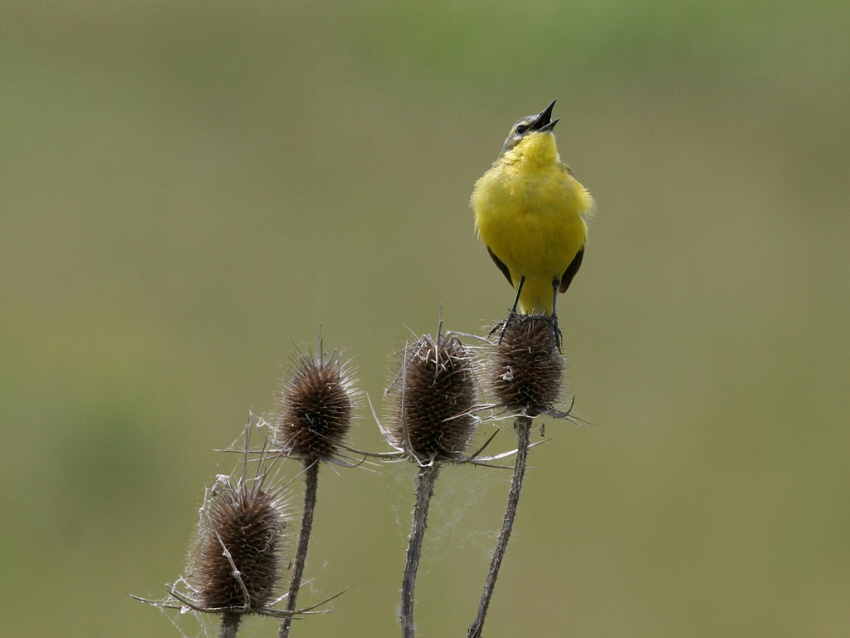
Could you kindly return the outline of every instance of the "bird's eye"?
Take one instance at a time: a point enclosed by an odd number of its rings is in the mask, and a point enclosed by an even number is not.
[[[525,133],[528,129],[527,125],[523,124],[519,124],[515,129],[517,134],[522,135]]]

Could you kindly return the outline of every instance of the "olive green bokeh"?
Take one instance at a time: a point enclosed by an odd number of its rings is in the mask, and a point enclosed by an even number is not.
[[[578,413],[596,426],[546,423],[550,443],[534,450],[513,538],[488,619],[488,636],[839,637],[850,633],[850,383],[850,185],[849,7],[845,2],[627,2],[423,3],[13,2],[0,5],[0,516],[0,635],[178,636],[165,618],[123,594],[159,597],[181,571],[204,485],[234,460],[211,451],[236,439],[250,410],[267,413],[293,344],[311,346],[322,323],[325,344],[355,357],[361,388],[379,403],[391,353],[410,331],[434,333],[441,304],[447,328],[474,333],[505,315],[514,295],[473,235],[468,199],[474,181],[495,157],[511,122],[557,97],[559,149],[599,203],[582,271],[559,306]],[[330,614],[298,623],[297,636],[390,636],[399,634],[395,617],[412,488],[411,471],[395,465],[375,474],[353,469],[325,475],[302,601],[315,602],[353,584]],[[456,467],[445,472],[435,501],[417,594],[417,622],[423,636],[463,635],[475,612],[510,475]],[[375,450],[383,444],[366,409],[352,431],[354,444]],[[268,620],[248,624],[247,635],[276,636]]]

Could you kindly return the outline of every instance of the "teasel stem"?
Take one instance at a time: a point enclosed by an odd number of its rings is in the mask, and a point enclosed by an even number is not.
[[[534,416],[545,413],[557,414],[552,405],[561,393],[563,374],[563,358],[552,347],[552,334],[554,317],[539,315],[518,315],[512,312],[501,326],[501,336],[495,352],[491,376],[491,387],[500,405],[517,413],[514,426],[518,439],[513,477],[502,527],[492,559],[476,617],[468,629],[467,638],[481,638],[485,619],[516,516],[530,445],[530,434]]]
[[[302,518],[287,602],[287,612],[294,612],[305,568],[317,497],[319,466],[321,462],[339,462],[336,457],[350,428],[353,410],[357,397],[347,365],[336,351],[329,354],[324,351],[320,331],[315,354],[299,354],[295,359],[294,366],[281,394],[279,413],[274,432],[274,438],[283,456],[301,459],[305,484]],[[279,638],[288,638],[293,616],[288,616],[280,623]]]
[[[481,638],[485,619],[511,533],[518,506],[524,475],[526,469],[532,423],[533,419],[525,414],[517,417],[514,425],[518,439],[514,472],[502,527],[492,559],[475,620],[470,626],[467,634],[467,638]]]
[[[401,608],[400,619],[404,638],[413,638],[415,632],[414,623],[414,591],[422,549],[430,502],[434,492],[434,487],[440,468],[440,464],[434,464],[420,466],[417,478],[416,504],[413,513],[412,527],[406,557],[406,561],[402,585]]]
[[[475,402],[475,383],[471,360],[465,348],[456,336],[442,333],[442,322],[435,336],[423,335],[414,343],[405,345],[398,380],[400,384],[390,390],[395,394],[394,425],[383,432],[388,440],[398,451],[400,456],[417,464],[417,487],[402,584],[400,619],[403,638],[413,638],[415,633],[414,616],[414,593],[425,533],[429,508],[440,466],[448,462],[461,463],[467,460],[463,453],[468,445],[477,421],[473,413]]]
[[[220,638],[235,638],[237,634],[241,621],[241,617],[239,614],[231,613],[223,613],[221,627],[219,634]]]
[[[292,612],[296,611],[296,602],[304,572],[313,522],[315,507],[317,500],[319,460],[315,459],[311,461],[304,460],[304,466],[305,484],[304,501],[298,544],[293,565],[293,570],[287,602],[287,611]],[[280,638],[288,637],[293,616],[288,616],[282,622],[279,633]]]

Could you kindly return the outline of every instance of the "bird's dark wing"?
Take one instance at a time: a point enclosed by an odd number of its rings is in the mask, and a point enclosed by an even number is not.
[[[491,258],[495,264],[504,275],[507,279],[509,283],[513,286],[513,284],[509,268],[495,255],[489,247],[487,247],[488,252]]]
[[[584,246],[578,252],[562,276],[559,289],[562,294],[567,290],[572,280],[577,273],[581,265],[584,251]]]

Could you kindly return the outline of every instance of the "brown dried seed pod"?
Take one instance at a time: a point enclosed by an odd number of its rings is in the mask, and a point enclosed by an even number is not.
[[[201,538],[194,571],[197,579],[198,598],[205,608],[223,610],[252,611],[265,606],[272,600],[279,577],[281,538],[285,523],[278,501],[273,494],[264,491],[259,483],[249,485],[241,481],[234,487],[229,480],[225,483],[219,481],[210,493],[209,500],[205,505],[206,512],[201,521]]]
[[[290,379],[283,387],[279,407],[279,415],[275,427],[275,442],[285,455],[309,461],[316,460],[327,460],[335,456],[350,428],[356,394],[346,364],[342,363],[337,353],[328,354],[324,353],[318,358],[305,353],[298,357]]]
[[[561,355],[554,346],[551,317],[539,315],[522,315],[512,314],[506,321],[500,343],[497,347],[492,367],[491,381],[493,393],[499,403],[510,409],[520,411],[530,416],[534,416],[551,409],[560,396],[562,387],[564,363]]]
[[[394,445],[413,454],[420,460],[452,460],[467,447],[476,421],[471,412],[475,402],[475,383],[471,360],[461,342],[456,337],[439,335],[436,341],[426,335],[405,348],[401,383],[397,386],[398,398],[394,416],[394,425],[390,433]]]

